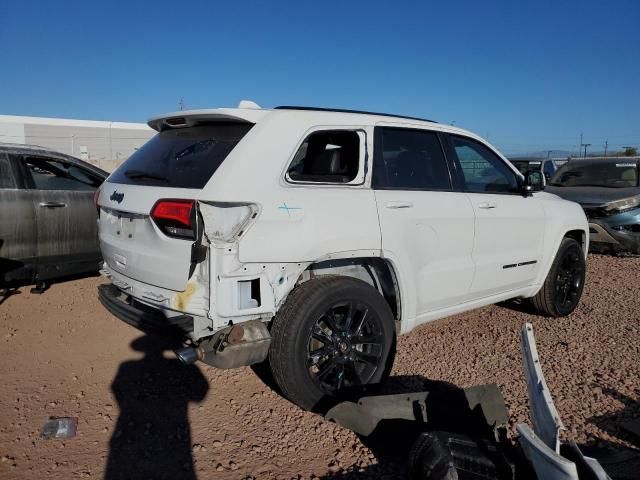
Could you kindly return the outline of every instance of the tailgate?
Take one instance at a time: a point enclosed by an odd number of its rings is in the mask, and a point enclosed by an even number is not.
[[[193,241],[169,237],[162,232],[151,218],[150,213],[157,200],[164,198],[173,198],[194,199],[199,190],[193,189],[182,189],[151,186],[127,185],[105,182],[100,190],[98,202],[100,210],[99,223],[99,237],[103,258],[110,268],[130,278],[152,285],[176,291],[185,290],[189,274]]]

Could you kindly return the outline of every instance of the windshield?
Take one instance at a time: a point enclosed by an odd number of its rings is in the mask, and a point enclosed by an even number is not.
[[[253,124],[235,123],[215,123],[201,126],[166,130],[157,134],[130,157],[107,180],[112,183],[171,187],[180,188],[203,188],[228,155],[251,128]]]
[[[596,186],[617,188],[634,187],[638,186],[638,165],[633,161],[610,161],[598,163],[582,163],[578,162],[569,162],[560,167],[551,180],[550,184],[556,186]]]

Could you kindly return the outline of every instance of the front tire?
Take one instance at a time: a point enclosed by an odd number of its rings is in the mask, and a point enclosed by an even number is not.
[[[579,243],[571,238],[563,238],[551,268],[540,291],[532,299],[532,303],[538,312],[546,316],[555,317],[566,316],[573,312],[578,305],[584,288],[586,267],[584,253]]]
[[[269,363],[275,380],[285,396],[294,403],[307,410],[316,410],[328,399],[337,398],[344,389],[362,385],[380,383],[389,373],[393,360],[395,337],[393,316],[388,304],[378,291],[363,281],[348,277],[332,276],[323,276],[305,282],[293,290],[273,320],[271,332],[272,340],[269,355]]]

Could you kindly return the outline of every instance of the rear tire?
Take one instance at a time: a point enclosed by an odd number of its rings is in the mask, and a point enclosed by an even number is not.
[[[584,253],[580,244],[573,238],[564,238],[561,243],[549,272],[541,289],[531,300],[532,304],[539,313],[546,316],[555,317],[566,316],[573,312],[578,305],[584,288],[586,267]]]
[[[275,380],[284,395],[291,401],[306,410],[321,410],[325,402],[329,403],[340,396],[341,392],[351,387],[379,383],[387,378],[393,361],[395,340],[393,316],[388,304],[378,291],[363,281],[348,277],[334,276],[323,276],[305,282],[293,290],[273,320],[271,332],[272,340],[269,355],[269,363]]]

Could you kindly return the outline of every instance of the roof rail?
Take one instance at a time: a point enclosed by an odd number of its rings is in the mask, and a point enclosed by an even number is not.
[[[313,111],[330,112],[373,115],[389,117],[401,118],[405,119],[423,121],[433,123],[439,123],[433,120],[423,118],[392,114],[375,112],[355,110],[346,109],[313,107],[297,106],[277,106],[273,109],[282,110],[290,110]]]

